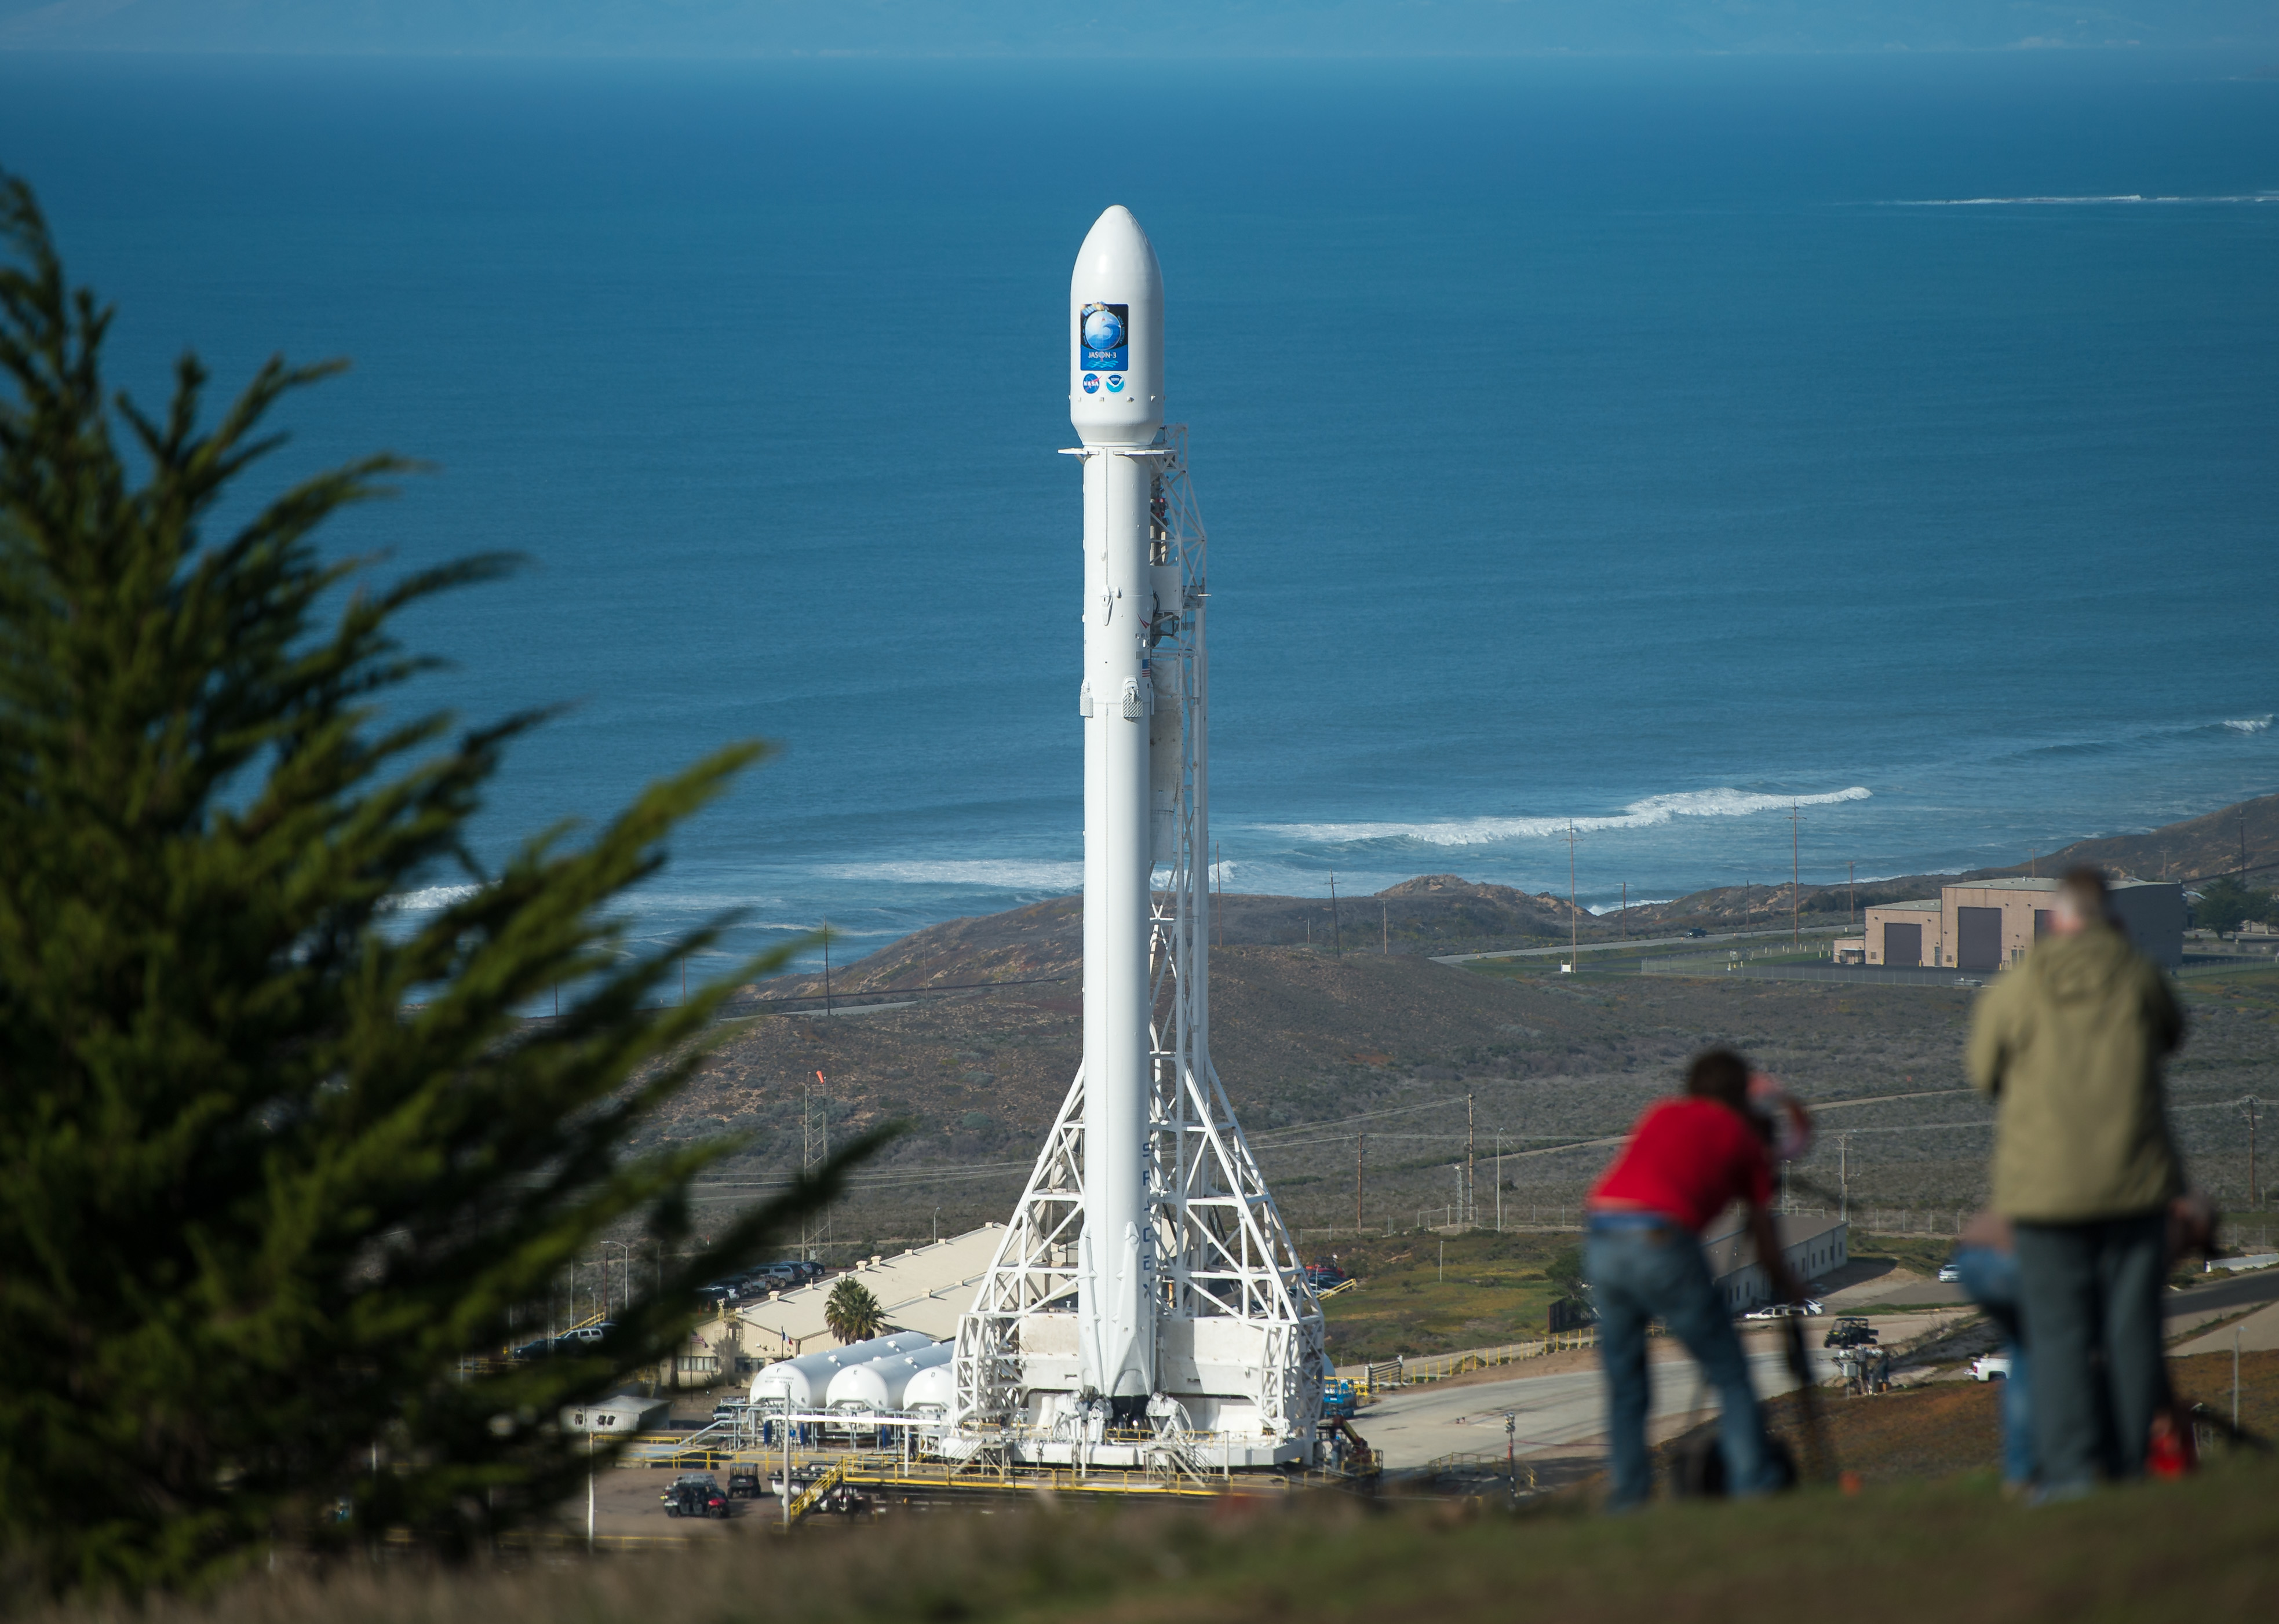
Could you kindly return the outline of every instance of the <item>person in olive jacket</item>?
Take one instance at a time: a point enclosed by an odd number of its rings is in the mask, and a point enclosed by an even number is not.
[[[2055,899],[2050,932],[1979,998],[1967,1056],[1973,1084],[1999,1102],[1992,1168],[1993,1209],[2014,1224],[2025,1339],[2034,1367],[2034,1435],[2044,1499],[2074,1498],[2105,1479],[2140,1476],[2154,1413],[2168,1395],[2160,1311],[2169,1205],[2184,1184],[2166,1116],[2160,1062],[2181,1042],[2183,1021],[2164,972],[2133,947],[2109,915],[2105,878],[2094,869],[2077,869],[2065,876]]]

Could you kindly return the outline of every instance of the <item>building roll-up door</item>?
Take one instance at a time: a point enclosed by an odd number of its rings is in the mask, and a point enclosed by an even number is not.
[[[1901,924],[1886,923],[1884,927],[1884,961],[1886,966],[1920,966],[1922,962],[1922,927],[1919,923]]]
[[[1966,970],[1992,970],[2001,965],[2002,911],[1999,908],[1958,908],[1957,945],[1958,948],[1957,967]]]

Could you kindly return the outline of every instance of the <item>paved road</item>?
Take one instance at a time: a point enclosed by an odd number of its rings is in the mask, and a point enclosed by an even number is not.
[[[1391,1470],[1412,1469],[1455,1452],[1501,1455],[1506,1451],[1505,1413],[1517,1417],[1517,1452],[1521,1455],[1568,1452],[1604,1433],[1604,1386],[1600,1371],[1594,1367],[1566,1373],[1454,1386],[1428,1385],[1401,1391],[1362,1411],[1354,1424]],[[1657,1437],[1677,1430],[1696,1405],[1697,1367],[1683,1355],[1652,1365],[1650,1430]],[[1778,1353],[1769,1351],[1751,1353],[1752,1373],[1761,1397],[1786,1392],[1795,1385]],[[1825,1377],[1837,1369],[1822,1352],[1814,1349],[1815,1374]],[[1703,1414],[1715,1413],[1715,1395],[1702,1395]]]
[[[1699,937],[1677,936],[1655,938],[1629,938],[1610,943],[1601,940],[1580,951],[1585,954],[1633,951],[1649,947],[1714,943],[1793,936],[1790,930],[1768,930],[1735,932],[1714,933]],[[1569,954],[1571,948],[1566,945],[1535,948],[1433,956],[1432,961],[1446,964],[1461,964],[1472,961],[1535,956],[1551,957]],[[1822,926],[1805,930],[1803,935],[1844,934],[1845,928]]]

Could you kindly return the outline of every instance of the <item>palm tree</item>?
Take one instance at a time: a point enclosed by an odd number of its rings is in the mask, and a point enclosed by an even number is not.
[[[859,1282],[850,1276],[840,1279],[826,1300],[825,1317],[827,1329],[844,1344],[871,1339],[881,1334],[884,1329],[883,1310],[874,1296]]]

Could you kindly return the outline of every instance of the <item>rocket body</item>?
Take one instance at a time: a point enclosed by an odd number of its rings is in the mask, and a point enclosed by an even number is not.
[[[1128,210],[1116,205],[1096,221],[1080,251],[1070,286],[1070,417],[1083,441],[1084,642],[1079,709],[1085,731],[1084,1069],[1084,1216],[1078,1257],[1079,1343],[1084,1386],[1107,1400],[1141,1401],[1156,1390],[1157,1257],[1148,1202],[1150,1067],[1150,881],[1160,818],[1151,817],[1151,759],[1164,721],[1178,728],[1175,704],[1166,710],[1149,658],[1159,616],[1178,613],[1178,601],[1159,603],[1151,510],[1159,479],[1159,456],[1150,453],[1163,424],[1161,275],[1152,246]]]

